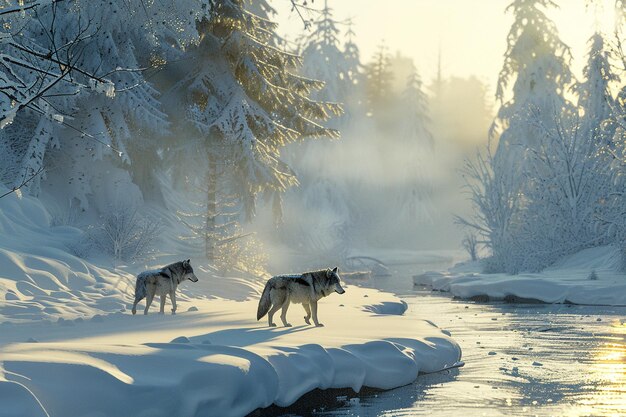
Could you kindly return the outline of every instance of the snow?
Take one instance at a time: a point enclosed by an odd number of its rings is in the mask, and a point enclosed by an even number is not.
[[[94,91],[98,93],[104,94],[107,98],[111,98],[115,97],[115,85],[111,81],[107,80],[102,81],[91,78],[89,81],[89,87]]]
[[[351,388],[358,392],[363,386],[387,389],[409,384],[421,373],[433,372],[459,365],[461,349],[447,333],[428,322],[405,318],[406,305],[392,294],[346,285],[346,295],[333,294],[320,302],[319,314],[326,327],[305,326],[302,307],[294,304],[288,314],[294,328],[268,328],[265,321],[256,322],[255,314],[264,279],[214,276],[211,268],[191,259],[200,282],[181,284],[178,315],[157,315],[155,306],[148,316],[129,314],[135,273],[157,264],[106,268],[73,255],[70,248],[79,240],[81,231],[70,226],[52,227],[47,210],[37,198],[12,194],[0,200],[0,295],[0,385],[0,417],[17,415],[38,416],[182,416],[205,415],[239,416],[273,404],[287,406],[315,388]],[[159,263],[172,256],[165,253],[158,258]]]
[[[0,274],[0,294],[4,294],[4,299],[0,304],[0,318],[9,321],[39,320],[43,319],[54,320],[59,317],[72,318],[104,312],[116,311],[124,307],[124,296],[132,286],[132,276],[119,271],[109,271],[89,263],[71,253],[70,247],[79,240],[82,233],[79,229],[67,226],[51,227],[49,214],[39,200],[32,197],[14,193],[0,199],[0,264],[2,268]]]
[[[253,319],[257,300],[252,298],[242,302],[220,299],[183,301],[184,311],[192,301],[199,311],[181,313],[175,316],[133,316],[117,313],[98,320],[73,321],[71,326],[47,323],[4,325],[0,335],[0,355],[3,359],[0,373],[6,380],[0,387],[0,397],[12,396],[12,408],[28,410],[28,415],[42,414],[41,407],[50,415],[76,416],[95,415],[115,416],[119,415],[182,416],[204,414],[227,416],[245,415],[257,408],[272,405],[287,406],[314,388],[351,388],[357,391],[363,386],[388,389],[407,384],[415,380],[420,372],[433,372],[453,366],[460,358],[460,347],[440,330],[426,322],[409,320],[402,316],[371,313],[369,305],[403,304],[387,293],[349,286],[345,296],[334,295],[320,302],[320,315],[326,322],[326,327],[318,328],[305,325],[296,305],[290,311],[294,328],[269,328]],[[34,335],[39,342],[24,343]]]
[[[435,272],[428,272],[414,277],[414,284],[430,286],[435,290],[449,292],[454,296],[466,299],[486,296],[493,300],[516,299],[541,301],[547,303],[572,303],[577,304],[622,306],[626,305],[626,275],[620,271],[621,259],[619,250],[612,246],[603,246],[584,250],[560,260],[550,267],[539,273],[529,273],[510,275],[502,273],[494,274],[480,274],[480,264],[469,262],[457,265],[445,273]],[[590,279],[594,270],[598,279]]]

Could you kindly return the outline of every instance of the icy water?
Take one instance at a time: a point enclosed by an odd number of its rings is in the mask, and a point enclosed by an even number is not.
[[[447,296],[412,287],[411,276],[426,269],[442,269],[432,265],[397,266],[393,277],[375,279],[370,286],[398,293],[408,304],[407,318],[426,319],[449,331],[462,348],[465,367],[455,370],[420,376],[415,383],[389,391],[368,391],[357,396],[349,391],[336,395],[348,395],[337,400],[335,394],[321,406],[314,396],[303,399],[290,408],[274,415],[303,416],[415,416],[424,415],[447,416],[554,416],[626,416],[626,308],[531,304],[518,305],[499,303],[480,304],[453,300]]]

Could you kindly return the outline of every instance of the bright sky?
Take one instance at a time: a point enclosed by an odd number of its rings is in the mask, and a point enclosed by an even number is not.
[[[353,19],[357,40],[364,61],[368,60],[383,39],[391,51],[399,50],[413,58],[423,78],[429,81],[436,75],[438,51],[442,50],[442,68],[444,75],[468,76],[475,75],[488,84],[493,92],[506,47],[506,39],[513,17],[504,11],[510,0],[327,0],[336,20]],[[561,8],[549,13],[557,25],[562,40],[571,47],[575,61],[573,67],[577,75],[581,73],[587,48],[587,40],[594,30],[597,21],[602,30],[613,33],[613,0],[598,0],[602,5],[597,12],[595,8],[586,9],[585,5],[590,0],[555,0]],[[290,0],[273,0],[272,4],[279,12],[280,31],[292,40],[303,31],[303,23],[295,12],[291,11]],[[324,0],[307,1],[312,7],[321,8]]]

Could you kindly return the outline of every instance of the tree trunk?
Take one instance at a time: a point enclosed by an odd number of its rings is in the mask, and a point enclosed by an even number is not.
[[[205,248],[207,260],[211,263],[215,262],[216,227],[217,207],[217,165],[215,155],[210,151],[208,156],[207,185],[207,205],[205,231]]]

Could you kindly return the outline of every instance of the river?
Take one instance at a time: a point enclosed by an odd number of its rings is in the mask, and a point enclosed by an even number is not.
[[[626,308],[532,304],[478,303],[455,300],[446,295],[412,287],[411,275],[442,265],[393,265],[394,276],[374,279],[367,285],[396,293],[409,305],[405,317],[431,321],[441,328],[449,331],[462,348],[465,366],[459,369],[420,376],[413,384],[388,391],[366,390],[357,395],[350,391],[314,392],[287,409],[273,411],[271,415],[296,416],[406,416],[432,415],[437,416],[551,416],[556,415],[579,416],[626,416]]]

